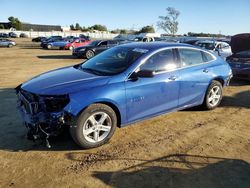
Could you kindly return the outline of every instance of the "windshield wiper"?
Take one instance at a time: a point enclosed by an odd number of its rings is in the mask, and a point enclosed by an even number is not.
[[[97,75],[103,76],[106,75],[102,72],[94,69],[88,68],[84,68],[80,66],[80,69],[87,72]]]

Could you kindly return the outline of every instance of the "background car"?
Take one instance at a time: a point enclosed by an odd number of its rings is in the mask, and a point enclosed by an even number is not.
[[[10,48],[16,45],[17,44],[13,41],[9,39],[1,39],[0,37],[0,47],[9,47]]]
[[[9,38],[9,35],[5,33],[0,33],[0,38]]]
[[[67,43],[64,47],[64,49],[69,50],[67,49],[71,50],[75,49],[75,48],[87,45],[91,43],[91,41],[89,40],[84,39],[80,38],[76,38],[74,39],[72,40],[74,41]]]
[[[227,63],[210,52],[190,45],[160,42],[153,43],[130,43],[114,47],[88,60],[81,64],[58,69],[44,73],[22,84],[15,89],[18,97],[18,109],[25,124],[31,131],[29,135],[37,138],[39,134],[43,135],[45,130],[47,135],[58,135],[62,126],[68,126],[73,139],[80,146],[84,148],[93,148],[107,143],[114,133],[117,127],[122,127],[129,124],[169,112],[200,105],[207,110],[211,110],[217,107],[221,103],[223,86],[227,86],[231,77],[231,68]]]
[[[72,55],[77,57],[80,58],[85,58],[89,59],[98,54],[112,47],[116,46],[120,44],[119,41],[113,40],[97,40],[92,42],[88,45],[76,48],[73,50]]]
[[[44,48],[48,49],[57,48],[62,50],[63,49],[64,49],[67,44],[70,43],[70,42],[64,39],[53,39],[50,41],[48,41]]]
[[[79,37],[80,38],[87,40],[90,40],[90,37],[83,34],[80,34]]]
[[[65,46],[65,42],[61,36],[59,37],[50,37],[45,40],[41,41],[40,47],[41,46],[43,48],[48,48],[48,44],[51,43],[63,41]]]
[[[41,42],[47,39],[46,37],[40,37],[42,36],[34,38],[33,37],[32,42]]]
[[[11,32],[7,35],[9,35],[9,37],[13,38],[17,38],[18,36],[16,33],[12,32]]]
[[[233,54],[227,58],[227,62],[228,62],[232,69],[233,74],[234,78],[248,80],[250,81],[250,33],[243,33],[245,34],[240,34],[236,35],[231,38],[231,46]]]
[[[212,52],[220,56],[221,56],[222,59],[226,60],[227,57],[231,55],[232,55],[232,53],[230,45],[228,43],[224,42],[210,40],[207,40],[203,41],[198,41],[193,45],[201,46],[199,47],[204,48],[211,51]]]
[[[26,33],[22,33],[18,36],[21,38],[28,38],[28,35]]]

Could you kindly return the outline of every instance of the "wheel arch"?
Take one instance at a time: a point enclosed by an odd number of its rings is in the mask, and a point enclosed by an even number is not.
[[[108,106],[112,108],[116,114],[117,118],[117,127],[119,127],[120,129],[121,125],[121,115],[120,111],[116,105],[110,102],[104,101],[102,102],[98,102],[98,103],[107,105]]]
[[[88,107],[94,104],[103,104],[108,106],[113,109],[117,117],[117,127],[121,128],[121,114],[119,108],[114,103],[107,101],[98,101],[94,102],[84,107],[83,109],[78,112],[77,117]]]
[[[212,80],[211,80],[210,84],[213,82],[211,81],[215,81],[213,80],[220,82],[222,84],[222,88],[224,86],[225,82],[223,78],[221,77],[216,77]]]

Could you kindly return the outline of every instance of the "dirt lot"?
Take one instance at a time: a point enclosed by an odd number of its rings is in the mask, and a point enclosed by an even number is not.
[[[117,130],[110,143],[98,148],[89,150],[80,150],[73,142],[67,133],[52,141],[52,148],[48,149],[44,146],[35,144],[25,139],[26,129],[22,124],[15,108],[16,99],[13,88],[24,81],[40,73],[56,68],[81,62],[81,60],[72,58],[70,51],[50,50],[44,50],[31,43],[29,39],[17,39],[18,46],[11,49],[0,48],[0,187],[82,187],[168,187],[173,188],[178,187],[183,188],[188,187],[217,188],[250,188],[250,83],[233,81],[230,87],[224,89],[224,98],[220,107],[212,111],[201,111],[194,109],[177,112],[165,115]]]

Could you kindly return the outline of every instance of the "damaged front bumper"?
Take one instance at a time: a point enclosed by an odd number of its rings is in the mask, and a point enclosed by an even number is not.
[[[36,96],[32,97],[35,94],[27,93],[23,93],[20,88],[16,88],[16,93],[18,98],[17,103],[17,109],[22,119],[24,124],[28,129],[27,138],[34,141],[39,139],[41,140],[45,140],[46,142],[47,147],[51,147],[48,140],[50,136],[58,136],[62,131],[62,127],[65,125],[70,125],[71,122],[73,118],[71,115],[62,108],[61,110],[57,110],[56,112],[50,112],[46,111],[45,105],[40,98],[42,98],[43,97]],[[27,95],[31,95],[32,96],[30,97]]]

